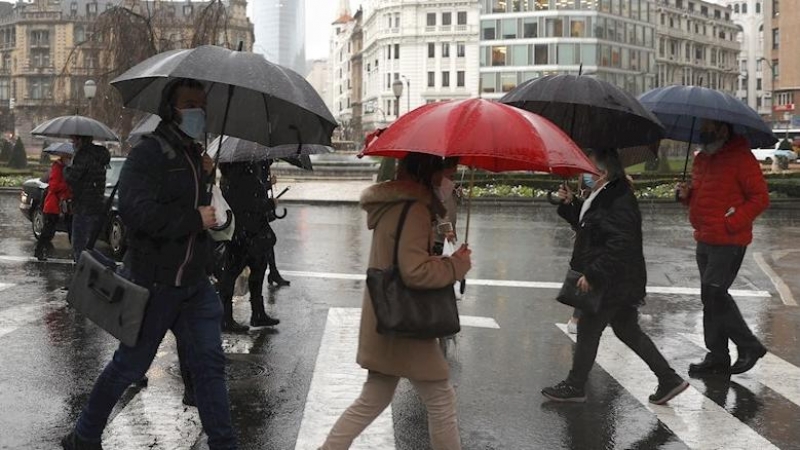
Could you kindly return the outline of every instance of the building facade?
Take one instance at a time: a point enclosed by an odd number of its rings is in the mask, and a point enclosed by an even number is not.
[[[797,112],[796,103],[800,97],[800,39],[794,34],[800,27],[800,11],[794,1],[764,0],[765,33],[765,63],[772,72],[771,76],[765,77],[767,84],[767,89],[771,94],[773,101],[771,105],[771,120],[775,128],[788,128],[793,126],[797,129],[797,121],[793,119]]]
[[[740,45],[739,64],[740,75],[738,81],[737,96],[762,115],[769,115],[771,107],[771,93],[767,89],[767,84],[764,79],[772,76],[768,65],[764,63],[764,9],[762,0],[726,0],[728,8],[732,15],[732,19],[739,29],[736,38]]]
[[[343,139],[342,134],[352,118],[352,95],[353,85],[352,80],[353,34],[356,24],[354,17],[350,14],[349,7],[345,4],[348,2],[342,2],[337,19],[332,24],[332,33],[330,42],[329,67],[329,99],[330,109],[340,126],[337,130],[339,139]]]
[[[0,3],[0,95],[0,128],[2,132],[20,135],[28,148],[35,142],[30,139],[29,131],[44,120],[78,111],[89,114],[87,101],[84,97],[83,86],[88,79],[97,79],[98,74],[106,72],[103,62],[107,49],[102,42],[93,42],[91,38],[95,23],[105,11],[120,5],[141,13],[152,14],[153,31],[157,42],[163,49],[191,47],[198,17],[208,2],[151,2],[131,0],[37,0],[29,3]],[[216,43],[235,47],[240,41],[245,49],[252,49],[254,29],[246,16],[246,0],[230,0],[225,3],[227,30],[217,36]]]
[[[328,88],[329,76],[328,59],[312,60],[307,64],[309,69],[306,79],[325,102],[329,110],[332,110],[332,106],[330,102]]]
[[[361,125],[363,134],[384,127],[398,116],[427,103],[473,97],[478,94],[479,78],[479,38],[480,0],[373,0],[364,5],[362,26],[363,44],[360,59],[362,65],[361,96]],[[395,97],[393,83],[400,80],[404,89],[399,98]]]
[[[305,0],[254,0],[253,5],[253,16],[257,26],[255,30],[255,51],[263,53],[268,60],[293,70],[305,76],[307,72],[305,54]]]
[[[577,0],[573,1],[553,0],[482,0],[480,59],[482,96],[497,99],[524,81],[550,74],[566,73],[575,74],[590,74],[619,86],[636,95],[653,87],[655,80],[655,24],[653,2],[649,0]]]
[[[698,0],[655,0],[658,38],[657,67],[657,86],[682,85],[698,85],[734,94],[738,91],[740,43],[736,40],[739,28],[732,20],[730,10],[725,6]]]

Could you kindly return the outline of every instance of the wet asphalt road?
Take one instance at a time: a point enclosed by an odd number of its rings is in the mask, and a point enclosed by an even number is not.
[[[629,361],[615,342],[604,343],[587,387],[589,401],[583,405],[555,405],[544,402],[539,389],[562,380],[570,368],[572,341],[556,324],[565,322],[571,311],[554,301],[555,290],[537,285],[492,286],[493,282],[471,284],[460,306],[462,314],[494,319],[500,329],[466,326],[448,352],[459,401],[460,429],[465,449],[581,449],[800,448],[800,368],[798,307],[784,306],[773,285],[751,255],[800,248],[800,211],[771,211],[758,221],[755,241],[734,288],[746,292],[738,301],[745,317],[773,354],[776,364],[760,364],[747,377],[690,381],[698,401],[675,408],[647,408],[640,402],[637,387],[655,390],[656,378]],[[226,337],[232,410],[242,449],[293,450],[303,433],[323,426],[304,416],[313,400],[309,397],[331,308],[360,308],[363,282],[331,274],[363,275],[371,239],[357,206],[290,206],[288,218],[274,225],[279,238],[276,258],[292,287],[265,291],[269,312],[283,320],[277,330]],[[67,283],[71,265],[15,261],[13,257],[31,256],[34,244],[29,225],[18,212],[15,195],[0,195],[0,284],[0,332],[0,449],[52,449],[75,421],[95,379],[115,349],[115,340],[66,307],[60,287]],[[534,207],[477,207],[471,229],[475,279],[532,282],[560,282],[570,254],[572,233],[546,204]],[[149,388],[131,388],[118,406],[105,437],[106,448],[204,449],[195,410],[180,407],[181,385],[177,374],[174,342],[168,336],[151,369]],[[681,209],[644,207],[649,287],[699,288],[691,232]],[[679,373],[685,376],[687,365],[704,354],[694,340],[702,334],[701,305],[697,294],[651,294],[643,311],[653,317],[643,326]],[[403,382],[390,409],[394,448],[406,450],[428,449],[425,413],[409,384]],[[67,238],[62,234],[55,239],[56,258],[68,258]],[[249,305],[244,299],[236,305],[236,318],[243,323],[249,318]]]

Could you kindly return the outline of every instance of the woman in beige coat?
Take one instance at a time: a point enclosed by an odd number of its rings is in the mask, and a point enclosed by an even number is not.
[[[398,338],[378,334],[376,330],[377,321],[368,292],[365,288],[363,301],[357,362],[370,372],[360,396],[336,422],[321,450],[339,450],[348,449],[356,437],[390,404],[400,377],[409,379],[427,408],[432,449],[437,450],[460,450],[461,446],[456,414],[456,396],[449,379],[448,365],[435,338],[425,340]],[[433,232],[432,224],[437,214],[443,212],[443,207],[433,194],[432,180],[435,174],[443,168],[441,158],[412,152],[400,164],[396,181],[381,183],[366,189],[362,194],[361,205],[367,212],[368,226],[373,232],[369,267],[386,268],[392,265],[397,225],[405,202],[413,201],[401,234],[398,253],[398,264],[403,281],[410,287],[420,289],[446,287],[463,278],[471,266],[470,251],[464,246],[449,258],[432,256]]]

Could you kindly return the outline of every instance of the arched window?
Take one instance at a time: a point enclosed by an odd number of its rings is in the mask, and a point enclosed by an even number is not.
[[[734,5],[734,11],[736,14],[740,13],[740,7],[738,3]]]
[[[764,25],[762,24],[760,24],[758,32],[758,36],[759,44],[763,46],[764,36]]]
[[[742,14],[747,14],[747,3],[743,3],[741,7]]]

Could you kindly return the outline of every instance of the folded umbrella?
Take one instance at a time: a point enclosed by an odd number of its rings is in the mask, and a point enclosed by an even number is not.
[[[94,119],[83,116],[76,115],[72,116],[63,116],[54,118],[47,121],[34,128],[31,132],[31,135],[62,138],[69,138],[73,136],[88,136],[101,141],[119,141],[118,137],[108,126]]]
[[[564,131],[582,148],[613,148],[622,149],[632,147],[631,155],[625,156],[626,150],[620,150],[620,156],[630,164],[641,162],[648,157],[647,153],[639,150],[650,150],[664,136],[664,128],[656,117],[641,105],[635,97],[611,83],[588,76],[563,74],[547,76],[530,80],[520,85],[501,98],[500,102],[530,111],[548,119]]]

